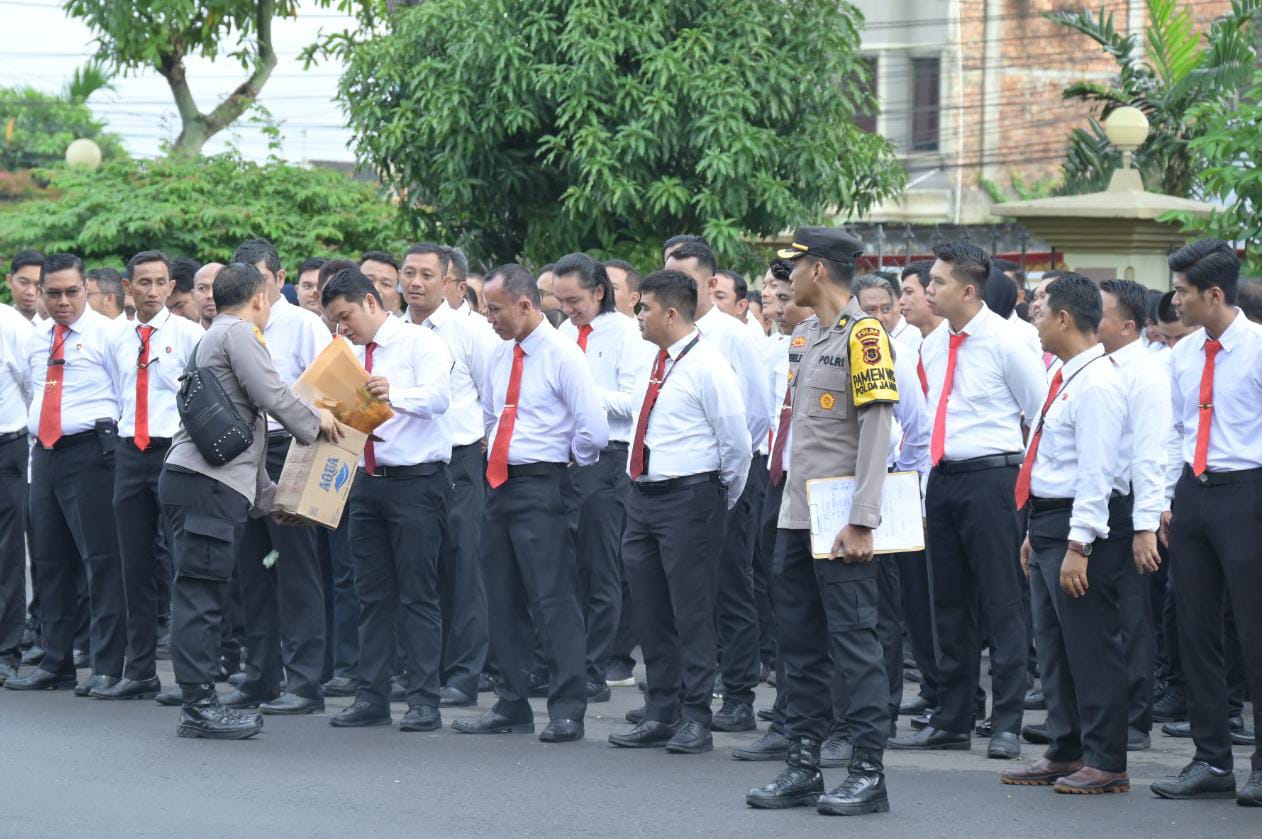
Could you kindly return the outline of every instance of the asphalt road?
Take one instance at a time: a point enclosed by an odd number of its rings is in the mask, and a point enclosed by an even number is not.
[[[113,703],[73,697],[69,692],[29,694],[0,689],[0,839],[84,836],[199,837],[516,837],[687,836],[794,837],[835,836],[854,831],[884,839],[947,837],[1262,837],[1262,809],[1240,808],[1233,801],[1173,802],[1154,798],[1146,782],[1178,771],[1191,755],[1191,742],[1155,735],[1152,751],[1131,755],[1132,793],[1125,795],[1061,797],[1047,788],[1009,787],[997,781],[1002,763],[984,758],[985,741],[976,740],[973,753],[886,753],[892,813],[856,819],[819,816],[812,810],[753,811],[743,804],[745,790],[771,780],[779,765],[733,761],[729,752],[756,734],[717,734],[715,752],[698,756],[669,755],[660,750],[624,751],[608,747],[607,734],[628,728],[621,715],[640,702],[636,688],[619,688],[612,701],[590,707],[585,742],[546,746],[530,735],[475,737],[456,733],[402,734],[396,728],[332,729],[325,715],[293,718],[269,717],[263,733],[250,741],[218,742],[176,738],[176,711],[150,702]],[[1248,749],[1236,751],[1238,780],[1248,771]],[[477,713],[477,708],[444,712],[445,722]],[[539,730],[547,720],[543,700],[534,701]],[[840,782],[844,770],[828,770],[825,779],[830,788]],[[758,706],[771,703],[771,690],[763,686]],[[1024,758],[1038,756],[1038,747],[1026,745]],[[162,662],[161,677],[170,680],[169,662]],[[350,700],[329,700],[330,711]]]

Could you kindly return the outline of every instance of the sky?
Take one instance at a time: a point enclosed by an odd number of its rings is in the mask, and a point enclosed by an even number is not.
[[[258,99],[282,126],[281,156],[296,163],[314,160],[353,161],[343,116],[334,99],[340,66],[337,62],[322,62],[305,71],[298,56],[302,48],[316,40],[321,30],[328,32],[344,29],[353,21],[344,15],[300,2],[298,19],[274,21],[273,32],[278,64]],[[83,23],[69,18],[55,0],[0,0],[0,30],[4,33],[6,46],[0,50],[0,86],[26,85],[55,94],[94,52],[93,35]],[[114,90],[101,90],[89,100],[89,107],[119,136],[132,155],[150,157],[160,154],[160,143],[175,139],[181,125],[167,84],[155,71],[114,79]],[[225,58],[214,62],[192,59],[187,62],[189,81],[200,108],[206,113],[248,75],[235,60]],[[267,140],[257,127],[239,123],[212,138],[204,150],[211,154],[235,144],[247,158],[261,161],[268,155]]]

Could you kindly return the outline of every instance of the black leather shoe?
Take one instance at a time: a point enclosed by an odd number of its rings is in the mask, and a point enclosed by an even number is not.
[[[183,705],[183,694],[181,689],[177,686],[173,686],[159,691],[154,698],[155,702],[160,705],[167,707],[174,707]]]
[[[448,685],[441,688],[439,693],[440,698],[439,703],[440,707],[464,707],[475,706],[477,703],[477,698],[468,695],[458,689]]]
[[[258,708],[261,704],[273,701],[274,698],[260,697],[247,694],[238,689],[234,689],[220,699],[220,704],[229,709],[249,709]]]
[[[853,757],[854,748],[850,742],[840,737],[829,737],[821,746],[819,764],[821,768],[835,768],[848,767]]]
[[[10,678],[17,678],[17,667],[14,665],[7,662],[0,662],[0,685],[3,685]]]
[[[758,710],[757,710],[755,715],[758,720],[769,722],[775,721],[775,713],[774,708],[763,708]]]
[[[922,714],[911,718],[910,723],[911,728],[916,731],[922,730],[929,726],[932,717],[936,709],[929,709]]]
[[[967,733],[957,733],[947,732],[928,726],[912,735],[889,739],[888,748],[898,750],[955,750],[966,751],[971,749],[971,736]]]
[[[122,679],[112,686],[107,688],[93,689],[89,692],[91,697],[104,700],[142,700],[155,698],[161,689],[161,685],[158,677],[154,677],[142,680]]]
[[[334,677],[322,685],[323,692],[326,697],[343,697],[354,696],[358,689],[358,684],[357,680],[347,677]]]
[[[11,690],[58,690],[71,689],[75,687],[76,680],[73,674],[62,676],[40,668],[23,677],[10,678],[5,682],[4,687]]]
[[[1132,728],[1128,728],[1127,743],[1127,751],[1144,751],[1151,748],[1151,739],[1149,733]]]
[[[816,809],[820,814],[836,815],[862,815],[889,811],[889,803],[884,781],[882,760],[874,753],[861,749],[855,751],[848,776],[837,789],[819,798]]]
[[[747,806],[762,809],[783,809],[801,806],[814,806],[824,792],[823,779],[819,769],[820,742],[807,739],[790,740],[785,768],[766,786],[750,790],[746,797]]]
[[[737,700],[729,699],[724,701],[720,710],[713,715],[711,725],[711,730],[723,732],[735,732],[756,730],[757,726],[753,711],[752,706]]]
[[[1017,735],[1010,732],[998,732],[991,737],[987,752],[987,758],[1009,760],[1019,757],[1021,750]]]
[[[426,732],[441,729],[442,721],[438,707],[427,705],[417,705],[409,708],[400,721],[399,729],[403,732]]]
[[[774,731],[768,731],[765,735],[748,745],[733,750],[732,755],[733,759],[745,761],[783,761],[787,757],[789,742],[786,736]]]
[[[1153,707],[1153,719],[1157,722],[1171,722],[1185,720],[1187,716],[1187,707],[1184,693],[1178,689],[1169,689],[1166,693],[1155,701]]]
[[[1185,767],[1177,778],[1153,782],[1150,786],[1151,791],[1159,797],[1170,799],[1220,799],[1237,797],[1235,777],[1231,771],[1215,769],[1203,761],[1195,760]]]
[[[584,739],[584,725],[581,720],[561,719],[551,719],[539,736],[540,741],[550,743],[570,742]]]
[[[1039,745],[1045,745],[1050,743],[1050,739],[1047,733],[1045,724],[1030,724],[1023,726],[1021,734],[1023,739],[1029,743]]]
[[[612,694],[611,690],[607,684],[588,681],[586,688],[587,701],[590,703],[598,703],[610,701]]]
[[[349,706],[330,718],[330,725],[334,727],[364,727],[384,725],[390,725],[392,720],[389,708],[380,706],[365,700],[358,699]]]
[[[243,715],[225,707],[220,703],[211,685],[205,685],[206,692],[200,699],[183,704],[176,733],[181,737],[236,740],[255,736],[262,728],[262,719],[257,715]]]
[[[1177,738],[1192,738],[1191,723],[1186,721],[1163,724],[1161,729],[1162,733],[1167,736]]]
[[[323,713],[325,709],[325,702],[323,698],[312,698],[304,697],[291,693],[283,693],[274,700],[258,704],[259,709],[263,714],[272,715],[301,715],[317,713]]]
[[[492,708],[478,718],[457,720],[452,723],[451,728],[457,732],[471,734],[486,734],[535,733],[535,724],[529,710],[520,716],[505,716]]]
[[[1262,807],[1262,770],[1253,770],[1250,775],[1245,785],[1241,787],[1237,795],[1237,804],[1241,806],[1256,807]]]
[[[233,688],[239,688],[247,680],[247,674],[243,671],[239,671],[227,676],[226,683]]]
[[[684,723],[666,745],[666,751],[670,753],[697,754],[712,751],[714,746],[711,731],[699,723],[692,721]]]
[[[647,748],[664,747],[674,736],[680,727],[676,724],[671,724],[650,720],[645,720],[624,734],[613,734],[608,737],[609,744],[622,748]]]
[[[487,673],[480,673],[478,681],[478,693],[491,692],[495,691],[495,682],[491,675]]]
[[[35,644],[25,651],[21,656],[20,663],[20,667],[32,667],[41,664],[45,656],[45,650],[41,645]]]
[[[74,694],[76,697],[85,698],[89,697],[93,690],[99,690],[114,687],[120,681],[119,677],[110,676],[99,674],[94,674],[74,688]]]
[[[545,698],[549,696],[550,692],[549,674],[543,674],[531,673],[529,680],[529,697],[534,698]]]
[[[1024,700],[1024,710],[1028,711],[1047,710],[1047,705],[1045,696],[1042,690],[1032,689],[1026,693]]]
[[[987,718],[975,726],[975,735],[982,738],[992,737],[994,733],[993,726],[993,722],[991,718]]]
[[[1254,732],[1243,731],[1233,731],[1230,734],[1233,745],[1252,746],[1256,746],[1256,738]]]
[[[901,703],[899,709],[899,716],[918,716],[931,710],[931,704],[922,696],[918,695]]]
[[[645,720],[645,707],[641,706],[642,707],[630,709],[624,716],[626,721],[633,724],[639,724]]]
[[[73,652],[73,657],[74,667],[77,669],[85,669],[91,667],[91,662],[88,653],[83,650],[75,649]]]

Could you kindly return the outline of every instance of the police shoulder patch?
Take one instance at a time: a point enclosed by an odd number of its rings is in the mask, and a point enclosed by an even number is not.
[[[859,407],[876,402],[897,402],[899,398],[895,376],[894,361],[888,335],[876,318],[863,318],[855,323],[849,338],[849,346],[852,396],[855,406]]]

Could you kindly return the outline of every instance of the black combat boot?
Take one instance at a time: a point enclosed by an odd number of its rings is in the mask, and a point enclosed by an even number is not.
[[[257,714],[243,714],[225,707],[221,704],[212,684],[198,685],[182,685],[184,700],[176,733],[181,737],[216,739],[244,739],[258,734],[263,725],[261,716]]]
[[[837,789],[819,798],[817,808],[821,814],[845,815],[860,815],[890,811],[884,779],[882,757],[879,752],[856,748],[850,766],[849,775]]]
[[[820,742],[806,738],[790,739],[786,767],[769,785],[751,790],[746,797],[747,806],[763,809],[778,809],[814,805],[824,792],[823,779],[819,769],[820,751]]]

